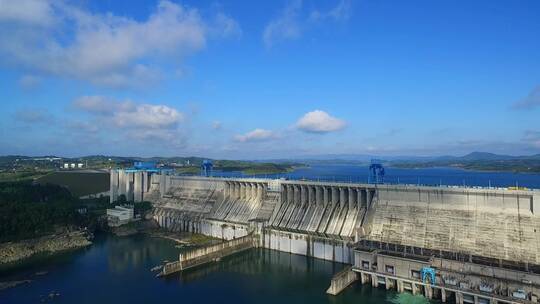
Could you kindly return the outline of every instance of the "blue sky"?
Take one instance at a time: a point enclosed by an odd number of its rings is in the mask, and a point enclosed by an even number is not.
[[[78,156],[92,154],[154,156],[183,156],[194,155],[218,158],[275,158],[327,154],[421,155],[459,155],[474,151],[514,154],[540,154],[540,1],[266,1],[104,1],[0,0],[0,154],[9,154]]]

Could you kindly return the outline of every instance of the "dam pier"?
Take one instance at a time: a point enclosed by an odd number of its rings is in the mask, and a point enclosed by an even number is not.
[[[247,178],[223,178],[180,176],[159,172],[111,170],[111,202],[121,194],[132,201],[149,201],[153,203],[153,217],[163,229],[199,233],[227,241],[218,246],[199,248],[180,255],[179,260],[164,267],[164,275],[199,265],[242,250],[259,247],[347,264],[348,268],[336,275],[329,284],[328,294],[337,294],[353,282],[423,295],[428,298],[459,303],[538,303],[540,292],[540,191],[483,188],[433,187],[402,185],[384,185]]]

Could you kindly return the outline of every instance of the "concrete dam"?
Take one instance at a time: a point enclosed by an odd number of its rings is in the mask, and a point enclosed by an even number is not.
[[[540,191],[476,188],[407,186],[262,179],[193,177],[113,170],[111,174],[111,201],[122,195],[133,201],[151,201],[154,205],[153,216],[160,226],[168,230],[195,232],[229,241],[253,235],[258,247],[350,264],[352,268],[332,280],[331,293],[336,294],[356,279],[365,284],[420,294],[443,301],[451,299],[457,303],[537,303],[540,292]]]

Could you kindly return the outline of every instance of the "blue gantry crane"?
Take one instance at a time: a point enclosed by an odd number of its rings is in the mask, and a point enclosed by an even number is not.
[[[381,161],[376,159],[371,159],[371,164],[369,168],[369,174],[368,183],[375,184],[383,184],[384,182],[385,169],[384,168]]]
[[[436,280],[435,282],[436,274],[435,269],[434,269],[430,267],[423,267],[421,270],[422,283],[427,283],[427,282],[428,277],[430,281],[430,285],[435,285]]]
[[[204,176],[208,177],[212,175],[213,165],[212,161],[210,160],[204,160],[201,165],[201,175]]]

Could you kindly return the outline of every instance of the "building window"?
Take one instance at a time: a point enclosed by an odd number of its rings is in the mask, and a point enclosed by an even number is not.
[[[385,270],[387,273],[394,274],[394,266],[390,265],[386,265],[385,268]]]
[[[411,277],[415,279],[419,279],[419,280],[421,279],[421,275],[420,271],[412,270],[411,271]]]
[[[369,261],[362,261],[362,268],[365,269],[369,269],[370,265]]]

